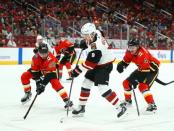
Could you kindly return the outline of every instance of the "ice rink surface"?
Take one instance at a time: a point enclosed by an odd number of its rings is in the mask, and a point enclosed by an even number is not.
[[[174,131],[174,99],[173,95],[174,91],[174,84],[163,86],[156,83],[152,86],[151,90],[154,96],[154,98],[158,107],[158,113],[151,115],[146,115],[144,112],[147,106],[143,98],[138,89],[136,89],[136,93],[140,110],[140,116],[137,116],[136,108],[134,102],[132,107],[128,109],[128,115],[122,118],[118,119],[116,116],[116,110],[106,100],[101,97],[96,87],[92,88],[90,97],[86,107],[86,112],[84,117],[77,118],[73,118],[70,111],[67,119],[66,115],[66,111],[64,109],[64,104],[56,92],[51,88],[50,83],[46,88],[45,92],[39,96],[37,98],[29,114],[25,121],[23,118],[31,103],[35,95],[35,82],[31,80],[32,90],[32,100],[24,105],[21,104],[20,99],[24,94],[22,85],[20,79],[21,74],[30,67],[27,65],[0,65],[0,70],[0,131]],[[136,68],[134,65],[130,65],[125,71],[124,73],[120,74],[116,71],[115,64],[114,68],[111,74],[110,86],[117,94],[121,101],[123,98],[123,94],[122,81]],[[158,78],[166,82],[168,82],[174,79],[174,64],[161,64],[160,68],[160,72]],[[73,100],[75,106],[79,105],[78,104],[78,100],[80,91],[81,84],[83,80],[83,73],[77,78],[75,78],[72,90],[71,100]],[[67,73],[65,70],[62,83],[69,94],[70,83],[66,82]],[[59,123],[61,118],[65,118],[63,123]]]

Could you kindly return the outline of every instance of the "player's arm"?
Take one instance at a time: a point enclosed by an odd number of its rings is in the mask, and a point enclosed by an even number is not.
[[[122,61],[120,61],[117,65],[117,70],[120,74],[121,73],[123,72],[126,67],[127,69],[127,67],[130,63],[132,59],[132,55],[127,51],[125,54],[125,56],[124,56]]]
[[[46,85],[53,79],[57,79],[56,68],[56,57],[54,62],[54,59],[49,62],[47,67],[44,72],[44,76],[42,80],[41,78],[41,82],[37,85],[37,87],[36,91],[39,96],[42,92],[44,92]]]
[[[71,45],[71,46],[66,49],[68,50],[65,50],[65,55],[68,55],[73,53],[74,49],[74,45]]]
[[[155,72],[159,70],[160,62],[160,61],[151,55],[150,69],[151,71]]]
[[[72,72],[72,76],[74,77],[76,77],[83,71],[81,70],[86,70],[84,71],[89,70],[90,70],[95,68],[99,62],[102,56],[102,52],[99,50],[94,50],[90,52],[89,52],[87,57],[84,63],[81,64],[83,65],[77,66],[76,67]]]
[[[87,57],[84,63],[82,63],[82,66],[85,68],[89,70],[90,69],[94,69],[96,67],[102,56],[102,54],[101,50],[94,50],[90,52],[89,52]]]
[[[31,68],[27,71],[31,72],[32,75],[34,80],[35,80],[39,79],[42,75],[41,71],[40,70],[38,64],[38,54],[35,54],[32,59],[31,66]]]

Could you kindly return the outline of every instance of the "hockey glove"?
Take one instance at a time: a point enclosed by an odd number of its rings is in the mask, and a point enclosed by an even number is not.
[[[87,49],[88,48],[87,44],[85,40],[81,40],[80,42],[80,46],[79,47],[83,50]]]
[[[38,87],[42,81],[42,79],[40,78],[35,80],[36,83],[36,87]]]
[[[40,82],[37,86],[36,90],[37,94],[38,95],[40,95],[43,91],[44,93],[45,87],[45,85],[41,83]]]
[[[139,83],[138,80],[134,80],[131,84],[133,85],[131,87],[134,89],[136,89]]]
[[[61,55],[57,55],[56,57],[59,62]]]
[[[60,64],[64,64],[63,65],[70,61],[70,56],[64,55],[62,59],[60,60]]]
[[[80,73],[82,73],[82,70],[80,69],[78,65],[75,67],[76,68],[72,70],[71,75],[72,77],[76,77],[79,76]]]
[[[124,67],[125,68],[129,65],[123,61],[120,61],[117,65],[117,70],[120,74],[121,73],[124,71]]]

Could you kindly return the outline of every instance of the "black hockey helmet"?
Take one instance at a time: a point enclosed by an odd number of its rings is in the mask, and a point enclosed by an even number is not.
[[[48,53],[48,48],[47,44],[43,43],[40,43],[38,48],[38,52],[41,57],[43,58],[47,57]]]
[[[140,45],[140,41],[138,39],[134,38],[130,39],[128,42],[128,46],[139,46]]]

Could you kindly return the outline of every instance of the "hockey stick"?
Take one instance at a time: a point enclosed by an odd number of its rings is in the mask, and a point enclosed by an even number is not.
[[[174,81],[171,81],[166,83],[157,78],[156,77],[155,81],[160,84],[165,86],[174,82]]]
[[[135,92],[134,87],[132,89],[133,93],[136,106],[138,117],[140,114],[138,104]]]
[[[57,74],[57,78],[59,81],[59,76],[60,78],[59,73],[59,66],[60,65],[56,64],[56,67],[57,71],[56,69]]]
[[[69,101],[67,102],[70,102],[71,95],[73,83],[74,81],[74,77],[72,77],[71,85],[70,86],[69,97]],[[76,68],[78,64],[82,53],[83,51],[82,49],[80,53],[76,64],[75,66]],[[67,116],[68,118],[69,110],[69,105],[67,108]]]
[[[31,109],[38,95],[36,94],[29,108],[23,118],[25,119],[23,120],[25,120]]]

